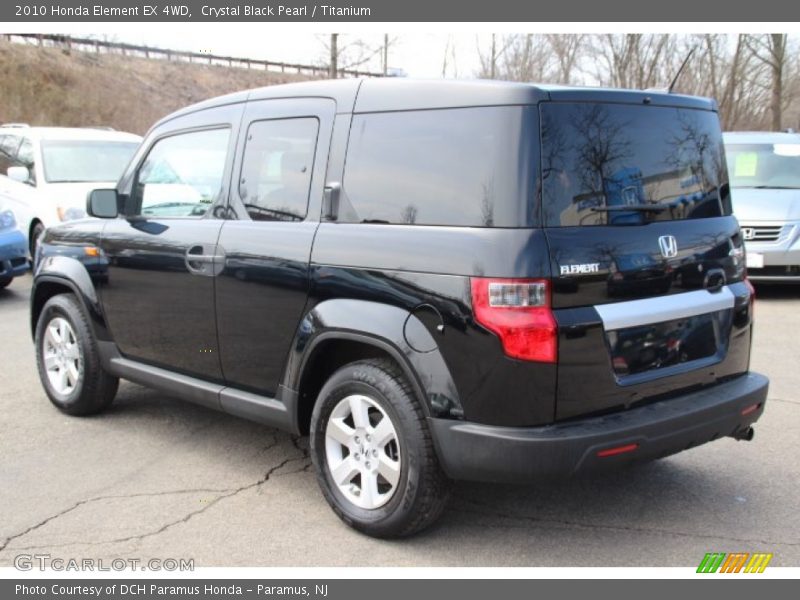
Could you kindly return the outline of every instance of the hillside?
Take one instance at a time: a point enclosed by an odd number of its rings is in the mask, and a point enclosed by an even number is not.
[[[24,122],[34,125],[50,125],[71,126],[104,125],[117,129],[142,134],[159,118],[182,106],[215,96],[243,89],[310,79],[306,76],[133,57],[111,54],[96,54],[52,48],[43,48],[0,41],[0,122]]]

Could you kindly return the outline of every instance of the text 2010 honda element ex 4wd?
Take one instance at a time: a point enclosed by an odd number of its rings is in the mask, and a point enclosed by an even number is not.
[[[743,242],[733,215],[717,108],[712,100],[663,93],[557,88],[511,83],[348,80],[269,87],[211,100],[174,113],[153,127],[115,189],[93,190],[86,203],[91,218],[48,229],[38,256],[30,311],[39,373],[49,399],[66,414],[85,415],[108,407],[122,377],[218,410],[310,436],[310,452],[324,496],[344,522],[373,536],[409,535],[431,524],[445,507],[451,480],[532,482],[660,458],[725,436],[749,440],[766,401],[768,380],[749,371],[754,293],[746,278]]]

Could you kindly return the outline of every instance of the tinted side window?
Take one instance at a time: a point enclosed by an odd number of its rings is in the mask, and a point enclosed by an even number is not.
[[[217,129],[184,133],[162,138],[152,146],[137,173],[133,202],[133,215],[169,217],[202,217],[214,203],[221,192],[228,148],[229,129]]]
[[[347,154],[339,221],[353,222],[492,227],[522,227],[536,225],[535,194],[538,169],[538,123],[535,108],[511,106],[364,114],[353,117]]]
[[[549,226],[604,225],[633,225],[662,220],[674,220],[721,216],[731,212],[728,177],[720,127],[716,113],[700,110],[618,104],[588,103],[543,103],[542,108],[542,170],[544,223]]]
[[[249,126],[239,183],[239,195],[251,220],[302,221],[306,216],[319,124],[317,118],[293,118],[254,122]]]

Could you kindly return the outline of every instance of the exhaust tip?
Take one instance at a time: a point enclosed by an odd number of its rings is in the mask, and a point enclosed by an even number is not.
[[[732,437],[738,441],[753,441],[755,433],[754,427],[750,426],[734,433]]]

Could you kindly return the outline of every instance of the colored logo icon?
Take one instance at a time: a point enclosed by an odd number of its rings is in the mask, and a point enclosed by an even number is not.
[[[699,565],[696,572],[701,573],[763,573],[766,568],[773,557],[773,553],[706,553]]]

